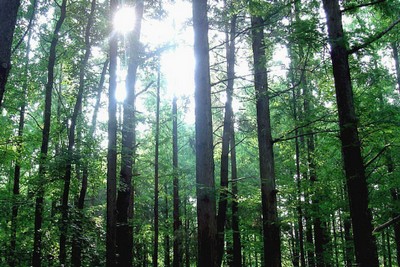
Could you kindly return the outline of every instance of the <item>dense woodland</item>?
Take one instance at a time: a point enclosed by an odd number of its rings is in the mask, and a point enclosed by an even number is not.
[[[359,266],[363,267],[400,266],[400,72],[399,60],[400,38],[400,1],[396,0],[213,0],[173,1],[145,0],[0,0],[0,266],[194,266],[205,267],[228,266],[291,266],[298,267]],[[125,6],[130,6],[129,20],[122,22],[132,26],[130,31],[118,31],[114,14]],[[185,57],[194,57],[191,76],[179,63]],[[162,25],[174,25],[169,33]],[[122,86],[125,96],[117,97]]]

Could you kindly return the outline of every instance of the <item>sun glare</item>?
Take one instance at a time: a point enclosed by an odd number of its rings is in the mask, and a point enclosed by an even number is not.
[[[133,7],[125,6],[119,9],[114,16],[113,23],[114,29],[119,32],[123,34],[125,34],[134,29],[135,20],[134,19],[135,11]]]

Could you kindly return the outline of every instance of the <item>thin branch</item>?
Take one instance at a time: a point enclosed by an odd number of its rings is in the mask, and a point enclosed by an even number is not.
[[[137,97],[141,94],[147,91],[154,82],[155,81],[151,81],[144,89],[138,92],[135,96],[136,97]]]
[[[353,5],[346,8],[340,11],[342,12],[342,13],[350,11],[356,9],[363,7],[365,7],[373,5],[387,1],[385,0],[376,0],[378,1],[373,1],[368,3],[364,3],[357,5]]]
[[[28,112],[27,115],[31,117],[34,121],[39,129],[42,130],[43,130],[43,128],[38,121],[32,114]]]
[[[33,4],[33,10],[28,24],[27,28],[22,36],[14,48],[13,47],[12,54],[16,53],[15,52],[21,44],[27,34],[31,28],[32,26],[36,11],[37,1],[38,0],[34,0]]]
[[[386,144],[379,152],[379,153],[368,162],[365,164],[365,168],[366,168],[371,164],[382,155],[385,150],[390,146],[390,144]]]
[[[398,216],[377,227],[373,230],[373,233],[377,233],[381,231],[386,228],[387,228],[392,225],[399,222],[400,220],[400,215],[398,215]]]
[[[315,123],[320,122],[337,123],[337,121],[324,120],[324,118],[328,117],[331,114],[327,114],[314,120],[308,122],[297,127],[287,132],[280,137],[274,140],[280,140],[286,136],[297,131],[298,130],[302,128],[307,127]]]
[[[378,40],[391,30],[398,24],[400,23],[400,17],[395,21],[391,24],[391,25],[381,32],[372,37],[369,38],[369,40],[362,44],[357,45],[352,48],[347,52],[349,55],[357,52],[360,50],[365,48],[374,42]]]
[[[302,134],[285,138],[282,138],[274,139],[273,142],[274,143],[285,141],[291,140],[294,139],[301,137],[313,135],[321,133],[336,133],[340,130],[329,130],[329,129],[327,130],[315,131]]]

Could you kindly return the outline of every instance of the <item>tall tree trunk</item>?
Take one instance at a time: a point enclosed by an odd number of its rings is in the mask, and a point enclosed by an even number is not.
[[[375,240],[372,234],[372,215],[368,205],[369,201],[368,188],[360,145],[357,126],[357,119],[355,111],[349,65],[348,60],[348,52],[346,48],[346,43],[343,31],[341,12],[338,0],[323,0],[323,5],[326,13],[329,39],[331,50],[331,56],[339,117],[340,136],[342,147],[342,152],[346,177],[350,208],[350,213],[352,221],[356,259],[357,264],[362,267],[374,267],[379,265]]]
[[[17,158],[14,170],[13,196],[11,224],[11,230],[9,263],[10,267],[15,267],[18,261],[15,255],[17,234],[17,219],[19,207],[19,203],[20,186],[22,150],[22,146],[25,122],[25,117],[28,86],[29,60],[29,56],[31,48],[32,31],[33,30],[29,29],[28,38],[26,46],[25,55],[24,78],[22,96],[20,109],[19,114],[18,139],[17,148],[18,158]],[[32,19],[35,14],[36,10],[36,1],[34,1],[32,5]]]
[[[77,206],[77,216],[75,228],[72,245],[72,265],[75,267],[81,267],[82,247],[82,238],[81,236],[83,215],[84,203],[87,191],[88,179],[89,176],[88,163],[84,161],[82,173],[81,187],[76,206]],[[96,102],[94,108],[91,124],[88,135],[88,138],[93,138],[96,127],[97,117],[98,111],[100,107],[101,93],[102,93],[105,79],[109,62],[108,57],[103,66],[97,91],[96,98]],[[89,158],[91,158],[91,154]]]
[[[394,42],[390,45],[392,46],[393,56],[395,64],[396,74],[397,88],[400,94],[400,65],[399,58],[398,47],[399,43],[398,42]]]
[[[190,231],[189,226],[190,228],[189,218],[187,210],[188,209],[187,205],[189,200],[188,196],[186,196],[184,202],[184,213],[185,223],[185,267],[190,267],[190,239],[189,234],[190,236]]]
[[[60,7],[61,11],[60,16],[56,24],[51,42],[48,63],[47,69],[48,75],[45,90],[45,106],[43,116],[43,121],[42,142],[40,152],[40,156],[38,182],[38,187],[35,204],[35,216],[34,239],[32,263],[32,267],[40,267],[42,262],[41,256],[42,256],[41,250],[43,213],[44,197],[44,189],[46,182],[45,178],[47,169],[46,165],[49,144],[51,120],[52,95],[54,80],[54,70],[56,62],[56,48],[61,28],[66,16],[66,6],[67,0],[63,0]]]
[[[260,168],[261,188],[263,228],[264,254],[265,267],[274,267],[281,266],[280,237],[279,223],[277,213],[277,191],[275,185],[275,177],[273,147],[273,142],[271,132],[271,127],[269,103],[266,63],[263,27],[264,20],[260,17],[253,16],[251,17],[252,35],[252,42],[254,66],[254,84],[256,92],[257,123],[258,135],[259,157]]]
[[[398,48],[399,44],[398,42],[394,42],[391,44],[392,48],[394,61],[395,62],[396,74],[397,87],[400,94],[400,68],[399,55]],[[398,223],[394,225],[394,231],[396,247],[397,263],[399,267],[400,265],[400,224]],[[387,158],[387,168],[389,173],[393,173],[394,169],[394,165],[392,157],[389,150]],[[391,194],[392,198],[395,203],[399,203],[399,196],[398,189],[393,188],[392,190],[391,188]],[[393,218],[397,216],[399,214],[395,212],[393,214]]]
[[[160,69],[158,69],[157,89],[156,96],[156,118],[155,141],[155,148],[154,171],[154,231],[153,252],[153,266],[156,267],[158,266],[158,250],[159,228],[159,135],[160,113]]]
[[[213,146],[212,118],[211,107],[211,91],[210,80],[209,55],[207,6],[207,0],[195,0],[193,4],[194,51],[196,60],[195,67],[195,115],[196,147],[196,183],[197,205],[198,237],[198,267],[215,267],[216,253],[216,236],[217,232],[216,225],[216,209],[214,171]]]
[[[142,1],[137,1],[135,8],[135,27],[129,38],[129,60],[128,71],[126,79],[126,90],[127,94],[123,104],[122,146],[121,155],[121,167],[117,203],[117,265],[120,266],[132,266],[133,250],[133,227],[131,224],[133,205],[133,195],[132,182],[134,163],[133,161],[135,145],[135,126],[136,122],[135,111],[135,101],[136,96],[135,89],[137,70],[139,66],[140,48],[140,42],[141,26],[144,6]]]
[[[170,258],[170,238],[168,233],[166,233],[164,237],[164,266],[166,267],[170,267],[171,263]],[[169,220],[169,211],[168,192],[168,184],[166,183],[164,184],[165,200],[165,221],[168,222]],[[168,224],[165,224],[165,227],[168,228]]]
[[[174,233],[173,252],[173,267],[177,267],[181,266],[182,262],[182,232],[181,234],[182,223],[180,219],[180,207],[179,184],[179,180],[178,157],[178,120],[177,103],[177,99],[175,95],[172,102],[172,116],[173,132],[172,136],[173,150],[173,208],[173,229]]]
[[[299,138],[296,136],[300,135],[296,125],[295,134],[296,138],[295,139],[295,150],[296,160],[295,158],[296,166],[296,178],[295,178],[297,193],[296,199],[297,205],[296,204],[297,216],[297,220],[299,237],[299,241],[300,261],[302,267],[306,266],[305,254],[304,245],[304,235],[303,216],[302,201],[301,182],[300,159],[300,153]],[[297,121],[299,120],[297,109],[297,96],[293,88],[293,110],[294,120]]]
[[[231,149],[231,160],[232,192],[233,196],[232,203],[232,221],[233,243],[233,254],[232,267],[242,267],[242,250],[240,230],[239,223],[239,216],[238,212],[239,208],[238,201],[238,182],[236,158],[236,146],[234,128],[232,123]]]
[[[106,238],[106,267],[112,267],[116,266],[116,197],[117,165],[117,104],[115,96],[117,83],[117,76],[116,72],[117,68],[118,39],[116,34],[111,29],[110,33],[109,46],[110,51],[109,54],[110,59],[109,70],[108,114],[108,140],[107,163],[107,215]],[[110,21],[112,21],[113,15],[117,11],[118,5],[118,0],[110,0]]]
[[[80,65],[79,78],[79,86],[76,100],[71,120],[71,122],[68,134],[68,147],[64,178],[64,184],[62,200],[61,215],[60,238],[59,260],[61,265],[65,265],[66,261],[66,246],[69,221],[69,195],[72,172],[73,155],[75,143],[75,133],[78,116],[81,113],[83,94],[85,87],[85,73],[91,50],[90,34],[93,23],[94,15],[96,7],[96,0],[92,0],[90,12],[86,27],[84,40],[85,44],[85,53]]]
[[[8,76],[11,68],[11,58],[12,44],[14,32],[17,20],[17,15],[20,4],[20,0],[0,0],[0,108],[2,107],[3,99]]]
[[[231,19],[230,25],[226,27],[226,47],[227,69],[227,81],[225,111],[223,126],[221,161],[220,174],[220,192],[218,205],[217,224],[217,254],[216,265],[221,267],[224,250],[224,242],[228,196],[229,161],[229,150],[233,127],[232,126],[233,114],[232,105],[232,101],[235,73],[234,67],[235,61],[236,14]],[[228,8],[227,4],[225,0],[225,7]]]

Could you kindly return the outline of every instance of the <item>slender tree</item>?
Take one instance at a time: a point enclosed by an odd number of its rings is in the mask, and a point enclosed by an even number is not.
[[[194,36],[195,70],[195,120],[196,142],[196,184],[197,206],[198,236],[198,267],[212,267],[216,266],[216,236],[217,232],[216,225],[216,209],[214,171],[213,146],[212,120],[211,105],[211,97],[209,51],[208,33],[207,0],[197,0],[192,3]]]
[[[1,0],[0,3],[0,108],[2,107],[3,99],[8,76],[11,68],[11,55],[13,39],[14,32],[17,20],[17,15],[20,4],[20,0]]]
[[[263,236],[264,248],[264,263],[266,267],[274,267],[281,266],[280,235],[280,230],[277,212],[277,192],[275,184],[274,156],[273,153],[273,142],[271,132],[271,127],[269,101],[267,76],[263,26],[265,21],[260,17],[252,15],[251,20],[252,32],[251,30],[254,67],[254,84],[256,92],[257,125],[261,187]]]
[[[47,82],[45,88],[45,106],[43,116],[42,145],[41,143],[38,182],[38,186],[35,204],[35,218],[34,239],[32,263],[32,267],[40,267],[42,263],[42,255],[41,251],[42,247],[42,231],[44,196],[44,189],[46,182],[45,178],[47,169],[46,165],[50,136],[51,117],[52,97],[54,82],[54,70],[56,62],[56,48],[58,43],[60,30],[66,17],[67,5],[67,0],[63,0],[60,6],[60,15],[56,24],[51,42],[49,55],[47,69]]]
[[[173,153],[173,199],[173,229],[174,233],[173,252],[173,267],[177,267],[181,266],[182,262],[182,232],[181,234],[182,223],[180,217],[180,203],[179,186],[178,151],[178,120],[177,97],[174,95],[172,103],[172,126],[173,131],[172,135]]]
[[[159,146],[160,132],[159,134],[160,126],[160,75],[160,68],[158,68],[157,88],[156,97],[156,112],[155,147],[154,170],[154,229],[153,252],[153,266],[156,267],[158,266],[158,255],[159,233]]]
[[[234,70],[235,60],[235,48],[236,26],[236,20],[237,16],[234,14],[227,24],[225,37],[226,43],[227,73],[227,81],[225,110],[223,126],[222,145],[220,175],[221,176],[220,183],[220,193],[218,205],[217,224],[217,266],[221,265],[224,253],[225,227],[227,219],[228,193],[229,167],[230,140],[231,140],[233,133],[233,129],[232,125],[233,121],[233,114],[232,103],[235,69]],[[229,7],[225,1],[225,6],[229,11]]]
[[[331,48],[331,56],[336,94],[337,105],[339,116],[340,137],[348,192],[353,230],[356,259],[358,266],[379,266],[376,243],[372,233],[373,228],[372,223],[372,215],[368,206],[369,202],[368,187],[366,178],[357,126],[357,119],[355,111],[349,63],[348,60],[349,52],[346,47],[346,41],[343,33],[342,16],[338,0],[324,0],[323,4],[326,15],[328,29],[329,41]]]
[[[18,198],[20,194],[20,187],[22,151],[23,140],[22,142],[24,132],[26,111],[27,104],[28,86],[29,66],[30,62],[29,57],[31,51],[32,29],[27,29],[29,30],[25,53],[25,57],[24,78],[21,103],[19,113],[18,140],[17,147],[18,157],[14,168],[13,189],[13,201],[11,223],[10,251],[9,260],[9,264],[11,267],[16,266],[17,262],[17,257],[15,257],[17,229],[17,219],[19,207]],[[32,16],[34,16],[36,11],[36,6],[37,2],[35,0],[32,5]]]
[[[82,103],[85,86],[85,74],[87,65],[91,51],[91,43],[90,36],[93,23],[96,6],[96,0],[92,0],[88,21],[86,26],[84,39],[85,45],[85,50],[84,55],[80,64],[78,92],[72,116],[70,120],[71,123],[68,134],[68,144],[64,178],[64,185],[62,199],[61,215],[60,238],[60,245],[59,256],[60,264],[65,265],[66,261],[66,245],[69,221],[69,195],[72,172],[73,155],[74,151],[76,137],[75,132],[79,114],[81,113]]]
[[[136,139],[135,132],[136,117],[135,116],[135,102],[136,95],[135,90],[135,86],[137,78],[137,72],[140,62],[140,37],[144,6],[143,1],[139,0],[135,6],[134,27],[133,31],[129,35],[129,57],[128,72],[126,78],[126,90],[127,94],[123,104],[122,146],[121,155],[121,167],[117,203],[117,242],[118,266],[131,266],[133,254],[133,227],[131,223],[133,216],[133,193],[132,182],[134,163],[134,151]]]
[[[232,267],[242,267],[242,248],[240,231],[239,220],[239,216],[238,193],[238,177],[237,173],[236,152],[236,148],[235,133],[232,128],[231,144],[231,171],[232,191],[233,197],[231,206],[232,212],[232,221],[233,243],[233,252]],[[233,124],[232,123],[232,127],[234,129]]]
[[[109,67],[109,81],[108,104],[108,138],[107,161],[107,215],[106,238],[106,267],[112,267],[116,266],[116,195],[117,165],[117,104],[115,96],[117,83],[117,65],[118,39],[116,33],[110,29],[109,48],[109,56],[110,60]],[[118,7],[118,0],[110,0],[110,21],[112,21],[113,16],[116,12]]]
[[[392,48],[394,63],[395,63],[396,75],[397,88],[400,94],[400,67],[399,54],[398,49],[399,43],[397,42],[392,42],[391,46]]]
[[[83,210],[87,191],[88,183],[89,171],[88,166],[88,162],[84,160],[82,171],[82,177],[80,190],[76,205],[77,211],[77,216],[75,224],[75,230],[73,234],[72,249],[72,265],[75,267],[80,267],[82,264],[82,239],[83,239],[81,234],[83,229],[82,228]],[[101,95],[103,91],[103,88],[106,74],[109,63],[108,57],[104,63],[100,78],[99,84],[97,88],[96,100],[91,121],[91,125],[88,134],[88,138],[94,138],[94,134],[96,127],[97,117],[100,106]],[[93,156],[91,153],[89,159]]]

